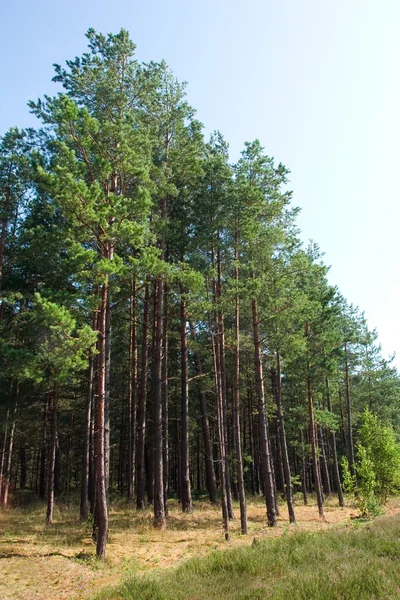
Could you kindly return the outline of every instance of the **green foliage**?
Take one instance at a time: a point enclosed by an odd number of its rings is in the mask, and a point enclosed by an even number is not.
[[[373,463],[369,456],[367,450],[359,442],[357,445],[357,463],[356,467],[357,471],[357,486],[356,490],[357,494],[357,503],[362,516],[374,516],[380,514],[381,510],[375,494],[376,484],[376,476]]]
[[[342,483],[343,491],[348,494],[353,494],[355,490],[356,485],[355,481],[355,477],[351,473],[350,468],[348,460],[344,455],[341,459],[342,473]]]
[[[36,332],[37,340],[36,348],[29,355],[26,362],[23,376],[38,383],[45,380],[50,384],[55,383],[61,384],[79,372],[87,368],[87,359],[89,350],[94,346],[97,335],[89,326],[85,325],[78,327],[75,319],[67,308],[46,300],[36,293],[34,306],[30,316],[31,320]]]
[[[377,417],[367,409],[364,412],[362,425],[359,433],[361,443],[358,448],[363,447],[362,453],[364,462],[367,462],[374,474],[375,481],[374,485],[377,494],[383,504],[389,495],[396,492],[400,489],[400,445],[397,441],[393,428],[382,425]]]

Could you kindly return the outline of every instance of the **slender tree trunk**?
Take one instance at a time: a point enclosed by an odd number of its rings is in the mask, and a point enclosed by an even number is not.
[[[316,431],[316,425],[314,419],[314,411],[312,393],[312,385],[310,373],[311,366],[308,360],[307,369],[308,373],[307,380],[308,409],[309,423],[309,433],[312,452],[312,463],[314,484],[316,492],[319,515],[322,519],[325,519],[323,502],[324,503],[322,491],[321,480],[318,457],[318,447]],[[311,326],[307,322],[306,329],[306,334],[309,335],[310,331],[309,327]]]
[[[54,501],[55,473],[57,438],[57,416],[58,394],[58,390],[56,385],[54,385],[50,401],[51,423],[51,430],[49,454],[48,479],[47,492],[47,507],[46,522],[51,525],[53,521]]]
[[[183,289],[181,289],[181,312],[180,316],[181,360],[181,459],[182,463],[181,468],[181,505],[183,513],[192,513],[192,501],[190,479],[189,435],[189,397],[188,374],[188,355],[187,332],[187,325],[186,302]]]
[[[250,454],[251,458],[250,469],[250,481],[252,494],[255,495],[258,493],[258,489],[256,487],[256,470],[255,466],[256,458],[254,441],[253,424],[253,414],[252,395],[251,380],[249,376],[247,385],[248,403],[248,420],[249,440]]]
[[[136,284],[134,279],[132,285],[132,293],[130,303],[130,322],[129,345],[129,370],[128,393],[128,409],[129,407],[128,430],[128,500],[130,504],[134,503],[135,494],[136,452],[136,428],[137,406],[137,329],[136,306]]]
[[[225,439],[225,466],[226,488],[226,499],[229,518],[230,520],[234,519],[231,488],[231,481],[228,450],[229,446],[227,407],[226,379],[225,358],[225,336],[224,315],[220,307],[217,309],[218,333],[217,347],[219,351],[220,384],[221,388],[223,416],[223,421],[224,425],[223,432]],[[217,280],[215,284],[215,289],[214,296],[217,302],[221,301],[222,297],[222,268],[221,253],[218,249],[217,256]]]
[[[318,437],[319,441],[320,449],[320,457],[321,471],[323,490],[326,496],[330,496],[331,492],[331,488],[329,472],[328,461],[326,453],[326,449],[324,439],[324,434],[321,426],[317,426]]]
[[[48,427],[49,405],[49,397],[48,397],[44,406],[43,423],[43,432],[42,443],[40,451],[40,463],[39,486],[39,496],[41,499],[45,499],[46,491],[46,460],[48,437]]]
[[[261,345],[257,301],[253,298],[252,303],[253,333],[254,349],[254,358],[256,382],[256,388],[258,407],[258,423],[259,437],[261,456],[261,466],[264,485],[264,492],[266,501],[268,524],[271,527],[276,526],[277,522],[276,517],[276,507],[270,450],[269,435],[266,418],[263,371]]]
[[[15,390],[15,396],[13,412],[12,422],[8,438],[8,442],[7,455],[6,459],[1,491],[1,504],[6,507],[8,503],[8,497],[11,478],[11,471],[13,452],[14,439],[16,423],[17,410],[18,404],[19,385],[17,382]]]
[[[9,407],[8,407],[5,421],[4,426],[2,449],[0,463],[0,500],[2,496],[3,483],[6,454],[6,448],[8,436],[9,418]]]
[[[236,285],[235,306],[235,340],[234,363],[233,401],[234,431],[234,439],[236,455],[238,491],[240,507],[241,533],[246,535],[247,531],[247,511],[245,490],[241,441],[240,410],[240,306],[238,290],[239,280],[237,240],[237,232],[235,235],[235,281]]]
[[[89,460],[89,479],[88,494],[89,498],[90,514],[94,516],[95,506],[96,492],[95,457],[95,411],[96,400],[94,386],[93,384],[91,409],[90,428],[90,437]],[[94,377],[93,382],[97,381],[97,358],[94,356]]]
[[[111,298],[109,284],[107,288],[106,317],[105,342],[105,385],[104,408],[104,452],[105,474],[105,485],[107,497],[108,495],[110,480],[110,386],[111,364]]]
[[[287,445],[285,426],[282,404],[281,377],[281,371],[280,354],[278,350],[276,354],[275,388],[276,392],[275,396],[277,407],[277,413],[279,424],[279,432],[281,453],[286,487],[285,488],[290,523],[295,523],[295,518],[293,498],[293,491],[291,479],[291,473]]]
[[[154,334],[155,340],[153,352],[153,446],[154,488],[154,523],[157,528],[166,529],[166,519],[164,501],[163,460],[163,441],[162,418],[162,365],[163,337],[164,329],[163,325],[164,315],[164,299],[165,285],[163,277],[161,275],[157,280],[155,286],[155,304],[154,327]]]
[[[148,355],[148,339],[149,317],[149,308],[150,296],[149,285],[147,282],[145,288],[143,315],[142,342],[141,362],[140,385],[138,403],[137,452],[136,456],[137,464],[137,509],[144,509],[145,505],[144,499],[145,485],[145,445],[146,423],[146,409],[147,387]]]
[[[106,479],[105,434],[105,412],[106,390],[106,362],[107,308],[109,298],[108,289],[108,277],[101,287],[100,305],[98,316],[98,354],[97,358],[98,366],[96,393],[95,436],[95,451],[96,499],[96,520],[98,529],[97,533],[96,548],[96,553],[99,558],[105,560],[107,538],[108,536],[108,513]]]
[[[163,432],[163,479],[164,503],[166,518],[168,515],[168,501],[169,479],[169,399],[168,376],[168,320],[167,291],[166,289],[165,304],[164,326],[163,343],[162,379],[162,410]]]
[[[336,441],[336,435],[334,429],[331,433],[332,453],[333,461],[333,465],[334,479],[340,507],[344,507],[344,500],[339,470]],[[329,412],[332,412],[332,408],[329,379],[326,377],[327,400],[327,404]]]
[[[216,331],[212,333],[212,341],[213,363],[215,380],[215,384],[217,400],[217,418],[219,450],[220,478],[222,512],[225,537],[226,542],[230,540],[229,525],[229,517],[227,499],[227,479],[225,470],[226,468],[225,429],[223,403],[222,384],[221,380],[220,361],[220,355],[218,347],[218,339],[219,335],[218,328],[218,324],[216,321]]]
[[[280,427],[278,415],[277,414],[274,422],[275,426],[275,433],[276,445],[275,443],[276,461],[277,465],[279,474],[279,486],[276,484],[279,491],[282,496],[286,498],[285,481],[285,477],[283,465],[282,452],[281,448]],[[275,372],[272,370],[271,378],[275,378]],[[273,391],[273,392],[275,396],[275,391]]]
[[[300,431],[300,439],[302,451],[302,466],[301,479],[303,498],[304,505],[308,505],[307,494],[307,467],[305,449],[304,436],[302,428]]]
[[[156,527],[162,529],[166,529],[166,517],[164,499],[163,454],[162,400],[163,351],[165,296],[165,285],[164,276],[160,275],[155,282],[154,327],[153,370],[153,453],[154,479],[154,522]],[[161,209],[161,219],[165,224],[167,217],[167,198],[164,196],[162,200]],[[161,252],[161,259],[165,261],[165,239],[162,235],[159,245]],[[166,151],[168,155],[168,140],[166,143]]]
[[[89,480],[90,458],[90,441],[91,431],[92,411],[93,395],[94,365],[95,359],[92,354],[89,359],[88,390],[85,417],[85,423],[83,449],[82,464],[81,490],[80,511],[80,519],[85,521],[88,519],[89,511],[88,500],[89,502]],[[96,328],[96,315],[94,315],[92,325],[94,331]]]
[[[194,354],[196,373],[198,377],[198,382],[200,409],[202,427],[204,450],[206,474],[206,483],[209,496],[211,503],[217,503],[217,486],[214,468],[213,453],[211,441],[206,395],[204,387],[203,374],[201,360],[198,352],[195,349]],[[196,339],[196,335],[193,323],[190,323],[191,338],[194,342]]]

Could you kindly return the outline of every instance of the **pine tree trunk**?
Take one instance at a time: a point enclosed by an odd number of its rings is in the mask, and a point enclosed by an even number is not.
[[[48,473],[47,496],[47,507],[46,522],[51,525],[53,521],[54,501],[55,473],[57,438],[57,416],[58,394],[58,390],[56,385],[54,385],[50,400],[51,426],[51,430],[49,454]]]
[[[44,406],[43,423],[43,432],[42,443],[40,451],[40,462],[39,485],[39,496],[41,499],[45,499],[46,491],[46,460],[48,437],[48,427],[49,405],[49,397],[48,397]]]
[[[276,461],[278,469],[279,475],[279,487],[277,481],[277,488],[282,497],[286,497],[285,482],[285,477],[283,465],[281,445],[280,432],[280,427],[278,415],[277,414],[274,421],[275,427],[275,442]],[[273,379],[276,373],[272,369],[271,376]],[[273,387],[273,393],[275,398],[275,392]]]
[[[206,473],[206,483],[209,496],[211,503],[217,503],[217,487],[214,466],[212,445],[211,440],[206,397],[204,386],[202,365],[199,354],[195,349],[194,354],[196,373],[198,377],[199,398],[202,427],[204,449],[204,453]],[[194,325],[190,323],[191,338],[195,342],[196,336]]]
[[[269,436],[265,408],[264,384],[261,345],[257,301],[253,298],[252,303],[253,335],[254,349],[254,358],[256,382],[256,389],[258,408],[258,421],[259,439],[261,455],[261,466],[267,510],[268,526],[272,527],[277,525],[276,514],[276,506],[270,450]]]
[[[304,505],[308,505],[307,494],[307,467],[305,451],[305,447],[303,430],[301,428],[300,433],[300,439],[302,451],[302,463],[301,480],[303,497],[303,501]]]
[[[7,454],[5,462],[5,467],[2,481],[1,492],[1,504],[6,507],[8,503],[8,498],[11,476],[11,470],[13,454],[14,439],[16,423],[17,409],[18,405],[19,383],[16,384],[15,395],[12,422],[9,434],[8,441]]]
[[[165,284],[162,275],[157,280],[155,286],[154,344],[153,353],[153,404],[152,408],[153,420],[153,458],[154,480],[154,523],[156,527],[164,530],[166,527],[166,519],[164,501],[163,458],[163,441],[162,418],[162,365],[163,337],[164,329],[163,325],[164,315]]]
[[[282,407],[281,375],[280,354],[277,351],[276,356],[275,389],[276,391],[275,397],[277,406],[277,413],[279,424],[279,431],[281,455],[283,466],[286,487],[285,488],[290,523],[295,523],[295,518],[293,498],[293,491],[291,479],[291,473],[288,453],[286,435],[284,417]]]
[[[226,384],[225,353],[225,337],[224,314],[219,307],[217,312],[218,330],[218,334],[217,347],[219,351],[220,382],[222,399],[223,421],[224,426],[223,431],[225,442],[224,444],[226,488],[226,499],[229,518],[230,520],[234,519],[233,507],[232,503],[231,482],[228,448],[229,448],[228,433],[227,401]],[[221,253],[218,249],[217,256],[217,278],[214,295],[218,303],[222,298],[222,268]]]
[[[142,340],[140,384],[138,403],[137,432],[137,451],[136,455],[137,465],[137,509],[143,510],[145,506],[144,498],[145,486],[145,445],[146,423],[146,409],[147,387],[148,355],[148,340],[149,318],[149,308],[150,296],[149,285],[147,282],[145,288],[143,315]]]
[[[95,458],[95,426],[96,400],[94,386],[94,382],[93,384],[90,425],[90,435],[89,458],[89,475],[88,494],[89,498],[90,514],[94,516],[95,507],[96,491]],[[94,360],[94,377],[93,382],[97,380],[97,358],[95,355]]]
[[[89,498],[89,479],[90,457],[90,439],[92,414],[93,391],[94,369],[94,357],[92,354],[89,359],[88,389],[85,416],[85,423],[83,449],[82,464],[81,489],[80,510],[80,520],[87,521],[89,513],[89,508],[88,504]],[[94,331],[96,328],[96,318],[94,316],[92,326]]]
[[[227,499],[227,479],[225,470],[226,466],[225,433],[222,387],[220,365],[220,355],[218,345],[219,334],[217,320],[214,333],[211,328],[212,341],[213,363],[217,401],[217,421],[218,431],[219,453],[221,500],[224,532],[226,541],[230,541],[229,524],[229,517]]]
[[[128,421],[128,500],[130,504],[134,504],[135,493],[136,453],[136,431],[137,401],[137,343],[136,293],[136,287],[135,280],[133,280],[132,287],[132,293],[130,301],[130,322],[129,345],[129,356],[128,406],[129,410]]]
[[[323,498],[318,457],[318,448],[316,432],[316,425],[314,419],[314,413],[312,393],[311,377],[308,374],[307,381],[308,407],[309,423],[309,433],[312,452],[312,462],[314,485],[316,492],[319,515],[323,520],[325,518],[324,513]],[[307,370],[310,371],[310,365],[308,362]]]
[[[100,306],[98,316],[98,354],[97,358],[98,366],[96,392],[95,437],[95,449],[96,507],[95,511],[97,528],[96,553],[100,559],[105,560],[107,538],[108,536],[108,511],[107,502],[105,440],[105,412],[106,390],[106,364],[107,308],[109,296],[108,291],[108,277],[101,288]]]
[[[168,375],[168,320],[167,291],[166,289],[165,304],[164,326],[163,343],[162,379],[162,410],[163,432],[163,479],[164,503],[166,518],[168,515],[168,502],[169,480],[169,398]]]
[[[247,511],[245,489],[244,481],[243,464],[241,441],[240,410],[240,307],[238,291],[237,288],[235,298],[235,340],[234,363],[233,401],[234,433],[234,439],[236,455],[237,475],[237,480],[240,508],[241,534],[247,534]],[[237,243],[237,232],[235,238],[235,259],[236,263],[235,270],[235,282],[238,289],[239,283],[238,258]]]
[[[249,376],[247,385],[248,405],[248,420],[249,442],[249,446],[251,459],[250,468],[250,482],[252,494],[255,495],[259,493],[256,484],[256,459],[254,439],[253,424],[253,416],[252,395],[251,380]]]
[[[318,426],[317,429],[320,448],[320,457],[321,471],[323,490],[326,496],[330,496],[331,492],[331,488],[329,472],[328,461],[326,453],[323,430],[321,426]]]
[[[189,433],[189,397],[188,374],[188,362],[187,325],[186,302],[184,298],[184,292],[181,288],[180,330],[181,354],[181,462],[181,507],[183,512],[188,513],[192,513],[192,501],[190,481]]]
[[[105,485],[107,497],[108,499],[108,494],[110,482],[110,386],[111,364],[111,303],[110,305],[111,298],[109,284],[107,290],[106,317],[105,342],[105,385],[104,408],[104,451],[105,473]]]
[[[336,435],[334,429],[331,434],[333,465],[334,479],[340,507],[344,507],[344,500],[339,470],[336,441]],[[328,411],[332,413],[332,409],[330,389],[329,379],[326,377],[327,401]]]
[[[5,461],[6,457],[6,448],[8,436],[9,416],[9,409],[8,407],[4,427],[3,440],[2,447],[0,463],[0,499],[1,501],[2,494],[4,474]]]

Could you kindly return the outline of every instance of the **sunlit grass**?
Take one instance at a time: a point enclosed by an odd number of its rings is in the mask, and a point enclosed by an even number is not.
[[[213,553],[205,557],[192,559],[176,569],[148,577],[133,577],[116,588],[103,591],[95,600],[199,600],[227,598],[234,600],[259,600],[267,598],[279,599],[352,600],[374,599],[383,600],[400,598],[400,517],[383,517],[361,527],[352,525],[323,533],[296,532],[273,540],[265,540],[249,547]]]
[[[129,586],[142,585],[142,580],[154,587],[160,584],[158,579],[153,579],[155,573],[163,573],[176,572],[176,567],[182,565],[182,573],[195,561],[212,556],[214,552],[229,554],[231,549],[248,549],[255,539],[263,546],[263,540],[271,541],[276,537],[291,538],[305,532],[334,531],[343,527],[353,529],[359,521],[351,519],[358,514],[351,501],[342,509],[337,507],[337,498],[330,498],[326,506],[326,522],[320,521],[315,501],[311,498],[308,506],[304,507],[299,497],[296,504],[297,526],[289,525],[286,507],[282,504],[278,527],[272,530],[267,527],[265,505],[261,497],[248,499],[249,535],[243,537],[240,532],[239,511],[235,505],[236,519],[231,524],[231,544],[224,543],[220,508],[210,505],[204,497],[195,501],[193,515],[183,514],[176,499],[169,502],[168,530],[164,532],[154,529],[152,507],[139,512],[129,507],[125,499],[113,500],[110,510],[110,531],[105,565],[95,559],[95,549],[91,537],[91,522],[80,523],[78,504],[72,501],[56,504],[54,525],[49,526],[45,524],[46,505],[36,501],[27,494],[19,499],[20,505],[0,511],[0,600],[80,600],[88,598],[108,585],[117,586],[121,581],[130,580]],[[236,574],[232,572],[228,579],[221,576],[219,593],[234,594],[236,587]],[[400,502],[392,499],[387,514],[400,513]],[[238,567],[238,579],[254,577]],[[259,593],[253,584],[242,593]],[[204,598],[199,591],[190,596],[191,600]],[[263,578],[256,576],[257,585],[264,585]],[[201,579],[203,566],[198,562]],[[215,592],[211,588],[209,598]]]

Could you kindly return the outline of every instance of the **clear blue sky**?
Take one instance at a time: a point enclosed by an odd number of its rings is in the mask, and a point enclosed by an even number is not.
[[[85,32],[90,26],[104,33],[126,28],[137,45],[138,60],[166,59],[179,79],[188,81],[188,96],[208,132],[219,128],[230,143],[232,161],[236,160],[245,141],[259,138],[269,154],[290,168],[294,202],[302,208],[300,223],[304,239],[314,239],[325,253],[326,263],[332,265],[330,279],[350,301],[364,310],[370,326],[378,328],[385,355],[397,350],[397,363],[400,367],[400,345],[398,244],[400,217],[399,185],[400,105],[400,0],[204,0],[200,2],[177,0],[95,0],[60,2],[20,0],[1,4],[0,70],[1,74],[0,135],[12,125],[26,126],[35,123],[26,106],[27,100],[56,92],[52,65],[81,54],[86,46]]]

